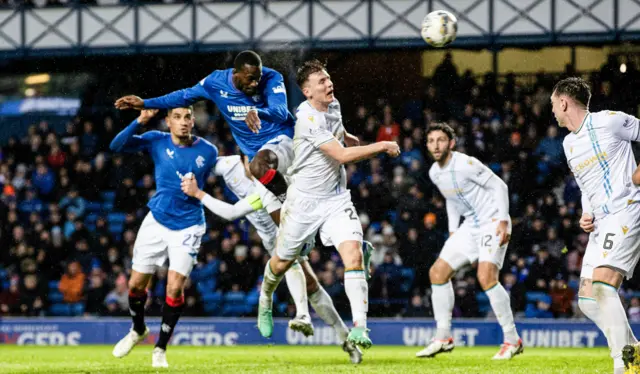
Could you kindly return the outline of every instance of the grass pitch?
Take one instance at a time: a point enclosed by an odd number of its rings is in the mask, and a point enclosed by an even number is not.
[[[168,346],[167,357],[170,369],[151,369],[151,345],[138,346],[130,355],[122,359],[116,359],[111,354],[112,346],[0,346],[0,373],[200,373],[367,373],[443,373],[447,374],[460,373],[470,374],[477,373],[533,374],[542,373],[612,373],[612,363],[607,349],[525,348],[525,353],[508,362],[495,362],[490,359],[497,351],[498,347],[457,348],[450,354],[443,354],[433,359],[416,359],[415,354],[421,347],[375,346],[366,352],[362,365],[350,365],[347,355],[339,347],[293,346],[188,347],[182,346]]]

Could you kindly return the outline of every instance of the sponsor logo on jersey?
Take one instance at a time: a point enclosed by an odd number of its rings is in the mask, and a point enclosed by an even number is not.
[[[272,90],[274,94],[281,93],[286,93],[286,89],[284,83],[281,83],[277,86],[272,88]]]
[[[232,117],[233,120],[241,120],[241,121],[245,120],[247,113],[252,110],[256,110],[256,106],[245,106],[227,105],[227,110]]]
[[[596,155],[592,156],[581,162],[577,164],[574,168],[574,172],[579,172],[585,169],[593,166],[599,163],[599,160],[606,160],[608,156],[606,151],[602,152],[601,152]]]

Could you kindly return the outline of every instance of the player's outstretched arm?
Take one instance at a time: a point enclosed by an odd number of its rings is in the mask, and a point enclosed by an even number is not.
[[[210,99],[203,85],[205,81],[204,80],[190,88],[175,91],[166,95],[154,98],[146,99],[131,95],[120,98],[115,102],[115,107],[120,110],[129,109],[133,109],[140,110],[144,108],[147,109],[169,109],[187,107],[197,102],[206,99]]]
[[[115,152],[135,152],[143,150],[148,146],[148,140],[142,136],[136,135],[137,130],[139,129],[140,125],[146,125],[158,112],[158,110],[142,110],[140,116],[119,133],[115,137],[110,144],[110,149]]]
[[[334,159],[342,164],[361,161],[362,160],[368,159],[380,153],[386,153],[393,157],[399,156],[400,152],[398,144],[395,142],[379,142],[364,146],[358,146],[345,148],[335,138],[319,146],[320,150],[328,156]]]
[[[245,216],[255,211],[263,208],[261,198],[256,194],[252,194],[232,205],[214,198],[198,188],[197,183],[193,175],[188,175],[181,181],[181,187],[184,193],[201,201],[205,207],[215,214],[227,220],[232,221]]]

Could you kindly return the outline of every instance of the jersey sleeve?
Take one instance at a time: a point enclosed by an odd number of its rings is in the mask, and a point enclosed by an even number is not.
[[[494,175],[492,171],[484,164],[474,157],[469,157],[467,161],[467,171],[469,179],[479,186],[484,186],[489,179]]]
[[[264,88],[262,94],[267,104],[266,108],[257,109],[259,118],[274,123],[285,123],[289,115],[287,101],[287,95],[283,77],[281,74],[275,71],[271,71],[268,77]]]
[[[215,72],[200,81],[200,82],[192,87],[178,90],[163,96],[144,100],[144,107],[148,109],[167,109],[187,107],[199,101],[207,99],[213,100],[207,87],[211,87],[216,76],[215,77]]]
[[[335,139],[334,135],[327,128],[326,121],[322,115],[311,113],[300,112],[298,116],[298,120],[296,132],[296,136],[299,136],[311,142],[316,148]]]
[[[611,130],[615,136],[623,140],[636,142],[640,141],[640,126],[638,118],[635,117],[622,112],[609,112],[609,115],[612,116]]]
[[[223,177],[241,161],[239,156],[223,156],[218,158],[215,167],[214,172],[216,176],[221,176]]]

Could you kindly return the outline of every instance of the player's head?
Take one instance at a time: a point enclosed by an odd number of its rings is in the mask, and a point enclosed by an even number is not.
[[[326,66],[318,60],[306,61],[297,71],[297,82],[303,93],[308,100],[314,100],[326,104],[331,103],[334,99],[334,87],[329,75],[326,70]]]
[[[187,140],[191,137],[191,132],[194,125],[193,106],[182,108],[176,108],[168,110],[165,121],[169,129],[170,133],[182,141]]]
[[[567,119],[567,115],[576,109],[583,110],[588,110],[589,103],[591,96],[591,92],[588,83],[580,77],[570,77],[559,81],[555,86],[551,96],[552,110],[554,115],[560,126],[566,126]]]
[[[235,87],[250,97],[257,94],[257,90],[262,74],[262,62],[260,56],[256,53],[249,50],[239,52],[234,61],[233,75]]]
[[[427,147],[430,154],[435,161],[438,162],[442,160],[446,160],[448,156],[455,146],[455,133],[452,127],[443,123],[437,123],[430,126],[427,130]]]

